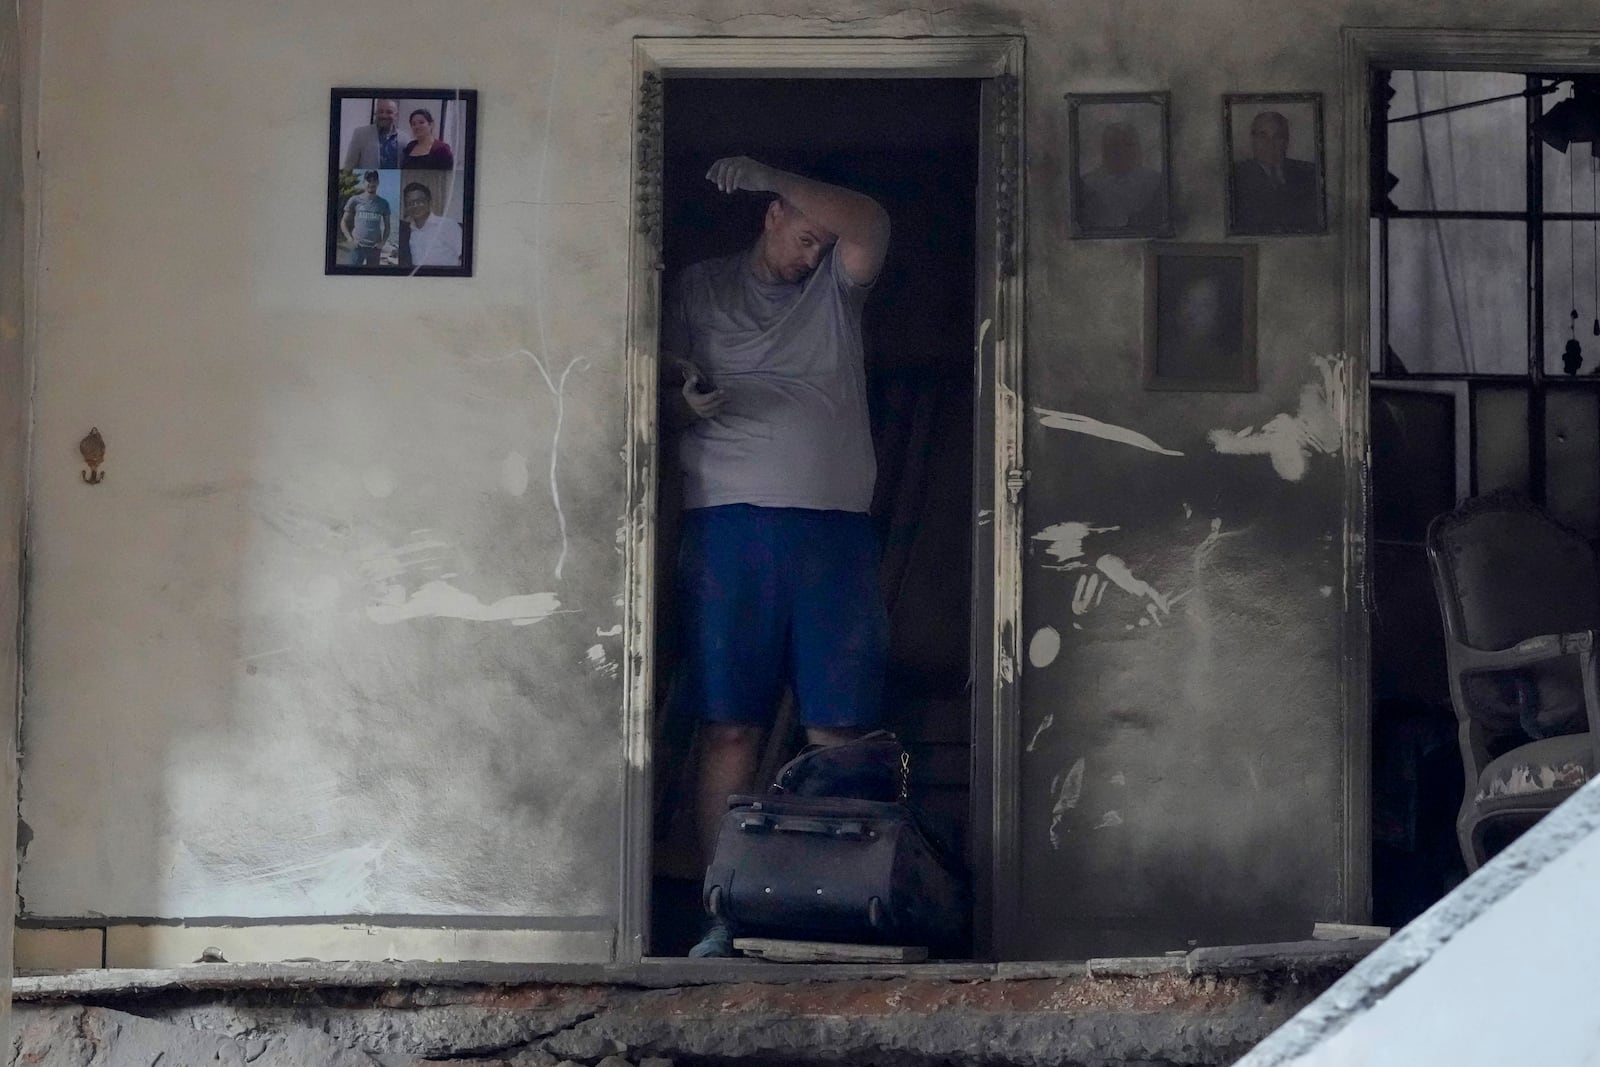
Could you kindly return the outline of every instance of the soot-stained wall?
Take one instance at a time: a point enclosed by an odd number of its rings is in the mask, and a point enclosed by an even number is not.
[[[24,7],[41,73],[27,88],[40,130],[28,171],[29,290],[36,321],[22,813],[33,836],[22,865],[22,896],[32,916],[445,914],[556,917],[615,915],[622,765],[621,639],[624,382],[633,36],[1019,34],[1026,37],[1028,462],[1020,841],[1025,954],[1068,955],[1281,935],[1341,911],[1344,749],[1339,689],[1346,590],[1341,435],[1339,26],[1349,24],[1576,26],[1590,15],[1576,0],[1423,3],[972,3],[931,10],[865,0],[818,8],[786,0],[564,3],[532,0],[354,9],[295,0],[270,6],[37,1]],[[1141,243],[1069,240],[1065,92],[1171,90],[1178,240],[1222,240],[1221,93],[1307,90],[1326,94],[1331,235],[1260,240],[1260,390],[1249,394],[1153,394],[1140,389]],[[321,271],[328,87],[361,84],[474,87],[481,95],[476,277],[469,280],[326,278]],[[80,482],[74,445],[93,424],[110,446],[103,485]]]

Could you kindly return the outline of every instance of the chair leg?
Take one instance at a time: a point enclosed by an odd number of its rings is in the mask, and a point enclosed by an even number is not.
[[[1464,813],[1457,821],[1458,838],[1463,858],[1469,875],[1477,871],[1485,861],[1480,830],[1481,823],[1469,813]]]

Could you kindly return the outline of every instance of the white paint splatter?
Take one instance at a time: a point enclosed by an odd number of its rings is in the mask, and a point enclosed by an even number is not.
[[[1047,667],[1057,658],[1061,647],[1061,640],[1059,632],[1051,626],[1045,626],[1035,633],[1029,644],[1029,662],[1035,668]]]
[[[1333,587],[1326,585],[1319,587],[1319,595],[1325,598],[1330,598],[1333,594]]]
[[[391,624],[414,618],[437,617],[489,622],[506,621],[519,626],[538,622],[555,613],[561,605],[555,594],[545,592],[507,596],[488,604],[446,582],[435,580],[426,583],[408,596],[401,585],[389,585],[379,603],[367,607],[367,616],[371,621],[382,624]]]
[[[615,677],[618,672],[618,664],[609,660],[607,653],[603,645],[595,644],[587,650],[586,657],[592,670],[608,677]]]
[[[1111,775],[1109,779],[1110,784],[1117,786],[1126,786],[1126,778],[1123,772],[1119,771]]]
[[[568,375],[575,369],[587,368],[589,362],[581,357],[575,357],[569,361],[558,377],[553,377],[540,356],[523,349],[522,353],[533,361],[555,399],[556,415],[552,432],[549,475],[552,504],[556,512],[561,539],[561,547],[554,570],[555,580],[560,580],[568,548],[567,522],[561,502],[557,474],[561,432],[564,420],[565,390]]]
[[[1095,830],[1119,826],[1123,824],[1124,820],[1118,811],[1109,810],[1102,814],[1100,820],[1091,828]]]
[[[1059,848],[1060,842],[1059,826],[1067,811],[1075,807],[1080,800],[1086,763],[1081,757],[1074,762],[1061,781],[1059,792],[1052,808],[1052,819],[1049,829],[1049,836],[1052,848]]]
[[[1074,615],[1084,615],[1094,607],[1098,606],[1104,596],[1108,583],[1098,574],[1080,575],[1076,582],[1070,608]]]
[[[1142,433],[1076,414],[1035,407],[1034,410],[1043,427],[1066,430],[1132,446],[1166,456],[1183,456],[1182,452],[1165,448]]]
[[[1307,472],[1312,453],[1337,454],[1342,446],[1345,375],[1345,362],[1342,356],[1313,358],[1320,380],[1302,387],[1296,414],[1279,413],[1259,428],[1250,427],[1237,431],[1218,429],[1210,431],[1208,438],[1216,452],[1234,455],[1267,455],[1279,477],[1289,481],[1301,481]]]
[[[994,512],[990,509],[980,509],[978,513],[978,526],[989,525],[992,521]]]
[[[1030,752],[1034,751],[1037,744],[1042,735],[1053,725],[1053,714],[1047,714],[1036,729],[1024,751]],[[1054,792],[1055,786],[1053,781],[1052,788],[1052,793]]]
[[[1186,520],[1192,518],[1193,511],[1190,505],[1186,502],[1181,505]]]
[[[235,857],[193,847],[181,840],[172,842],[173,856],[168,874],[174,884],[188,887],[238,914],[258,906],[263,897],[293,899],[316,911],[347,912],[355,908],[369,907],[392,841],[352,846],[319,853],[313,848],[308,852],[295,851],[289,859],[263,861],[262,857],[246,850]]]
[[[451,547],[445,542],[428,538],[400,546],[374,545],[363,550],[357,557],[361,571],[371,583],[385,584],[413,570],[426,567],[445,557],[445,551]]]
[[[526,493],[530,478],[527,460],[521,453],[511,451],[502,462],[500,471],[502,487],[511,495],[520,497]]]
[[[606,629],[596,629],[596,637],[614,637],[621,636],[623,629],[622,624],[616,624]]]
[[[1031,536],[1031,540],[1045,542],[1047,554],[1056,560],[1057,564],[1045,564],[1046,568],[1062,570],[1077,569],[1072,562],[1084,556],[1084,541],[1090,534],[1118,531],[1119,526],[1097,527],[1081,522],[1064,522],[1053,524]]]
[[[363,472],[362,477],[363,486],[371,496],[381,499],[389,497],[396,489],[396,480],[392,472],[387,468],[379,466],[369,468]]]
[[[1096,568],[1112,582],[1130,594],[1149,601],[1145,610],[1150,621],[1160,626],[1162,617],[1170,614],[1170,602],[1166,597],[1148,583],[1136,577],[1121,558],[1111,555],[1103,555],[1096,562]]]
[[[269,657],[285,654],[293,650],[293,646],[284,646],[279,648],[238,656],[238,662],[246,662]]]

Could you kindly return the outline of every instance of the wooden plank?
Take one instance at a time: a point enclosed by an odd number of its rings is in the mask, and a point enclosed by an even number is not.
[[[1382,939],[1360,939],[1337,942],[1312,941],[1195,948],[1185,958],[1189,975],[1228,975],[1301,970],[1335,966],[1347,968],[1383,944]]]
[[[1187,961],[1184,954],[1142,957],[1116,957],[1092,958],[1085,963],[1088,977],[1096,979],[1114,977],[1147,977],[1160,974],[1181,974],[1187,972]]]
[[[772,962],[799,963],[917,963],[928,959],[927,947],[868,945],[758,938],[734,938],[734,947],[747,954]]]
[[[1312,938],[1316,941],[1336,941],[1370,939],[1383,939],[1389,937],[1392,931],[1390,927],[1334,922],[1316,922],[1313,926]]]

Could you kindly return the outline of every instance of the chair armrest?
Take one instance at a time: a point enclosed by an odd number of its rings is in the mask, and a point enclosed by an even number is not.
[[[1558,659],[1564,656],[1588,652],[1600,645],[1600,639],[1595,631],[1588,630],[1562,634],[1541,635],[1527,639],[1507,649],[1487,651],[1457,645],[1457,662],[1461,670],[1472,672],[1514,669]]]

